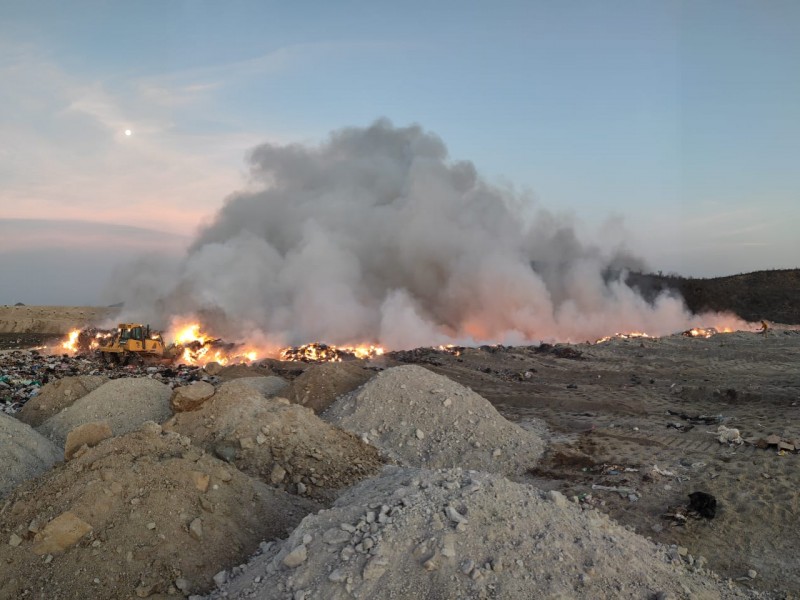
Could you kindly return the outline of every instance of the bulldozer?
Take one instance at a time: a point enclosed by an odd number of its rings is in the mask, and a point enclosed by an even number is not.
[[[143,364],[147,362],[161,362],[165,360],[171,361],[175,358],[173,350],[165,346],[161,332],[151,331],[150,326],[136,323],[119,323],[117,332],[113,337],[110,344],[99,346],[98,351],[107,364],[118,364],[125,365],[131,363]]]

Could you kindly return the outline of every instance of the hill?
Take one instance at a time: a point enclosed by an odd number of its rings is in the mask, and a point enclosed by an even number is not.
[[[707,279],[655,274],[629,273],[627,280],[628,285],[639,288],[646,298],[652,299],[662,291],[673,290],[683,296],[689,309],[695,313],[706,311],[731,311],[747,321],[765,320],[788,324],[800,324],[800,269],[762,271]]]

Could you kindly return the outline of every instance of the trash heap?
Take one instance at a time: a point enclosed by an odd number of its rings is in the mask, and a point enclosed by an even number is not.
[[[47,383],[67,377],[82,376],[103,376],[113,379],[125,377],[147,377],[158,380],[172,388],[200,380],[216,383],[216,379],[197,366],[177,365],[140,366],[136,365],[120,366],[106,366],[90,354],[80,354],[72,357],[66,354],[54,355],[48,354],[33,349],[0,353],[0,411],[10,414],[15,414],[32,398],[36,397]]]

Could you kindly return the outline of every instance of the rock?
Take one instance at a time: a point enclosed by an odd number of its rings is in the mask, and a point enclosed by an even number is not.
[[[560,507],[565,507],[569,502],[567,498],[560,492],[556,490],[552,490],[548,492],[549,499],[555,504]]]
[[[445,509],[445,513],[450,520],[451,521],[458,524],[465,524],[469,521],[454,508],[449,504]]]
[[[286,474],[286,470],[280,465],[276,463],[273,467],[270,476],[270,480],[272,484],[278,484],[282,482]]]
[[[307,560],[307,547],[303,544],[301,544],[284,557],[283,562],[284,565],[289,568],[295,568],[299,566]]]
[[[22,540],[18,535],[12,533],[9,539],[8,544],[13,547],[17,547],[21,544]]]
[[[34,538],[32,550],[36,555],[59,554],[76,543],[84,536],[93,530],[92,526],[81,519],[72,512],[68,511],[63,513],[48,523]]]
[[[199,409],[203,403],[214,395],[215,391],[214,386],[206,382],[200,381],[196,381],[189,385],[175,388],[170,399],[170,407],[174,413],[193,411]]]
[[[749,569],[751,570],[748,570],[747,575],[750,579],[755,579],[757,576],[757,571],[753,569]]]
[[[209,484],[210,478],[208,474],[198,471],[190,471],[189,474],[196,489],[204,493],[207,491]]]
[[[417,439],[421,439],[420,440],[424,439],[424,434],[421,429],[416,429],[415,436],[416,434]]]
[[[197,517],[190,523],[189,528],[189,533],[191,537],[198,541],[201,541],[203,537],[203,533],[202,522],[201,518]]]
[[[362,576],[364,580],[372,580],[380,578],[386,570],[388,563],[385,559],[381,559],[374,557],[367,561],[362,572]]]
[[[203,368],[205,372],[212,376],[218,375],[223,368],[221,364],[215,361],[213,361],[206,364]]]
[[[226,583],[228,578],[227,570],[222,570],[217,573],[213,576],[213,580],[217,587],[220,587]]]
[[[230,443],[224,441],[215,445],[213,449],[216,456],[226,462],[231,463],[236,460],[238,453],[237,449]]]
[[[323,535],[323,540],[328,544],[342,544],[348,542],[351,536],[351,534],[339,528],[332,528],[325,531]]]
[[[69,432],[66,439],[64,453],[65,460],[68,461],[73,458],[78,450],[85,445],[92,448],[102,441],[113,436],[112,430],[108,422],[104,421],[98,421],[80,425]]]

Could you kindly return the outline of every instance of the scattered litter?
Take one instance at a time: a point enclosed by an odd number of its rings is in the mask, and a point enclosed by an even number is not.
[[[726,419],[721,415],[717,415],[713,416],[709,415],[704,415],[692,416],[685,413],[678,412],[678,411],[669,410],[667,411],[671,416],[676,416],[693,424],[705,424],[707,425],[721,423]]]
[[[671,477],[675,476],[674,472],[664,469],[659,468],[658,465],[653,465],[651,471],[651,475],[656,475],[660,476]]]
[[[638,494],[634,488],[626,487],[620,487],[608,486],[597,484],[592,484],[592,489],[594,490],[616,492],[623,496],[633,495]]]
[[[763,449],[774,447],[778,450],[780,456],[787,452],[796,452],[800,451],[800,439],[794,438],[790,439],[782,438],[774,433],[765,438],[759,437],[751,437],[744,439],[744,443]]]
[[[220,381],[215,377],[211,377],[199,367],[180,364],[176,365],[142,366],[107,366],[103,364],[92,355],[51,355],[33,350],[18,350],[0,354],[0,411],[10,414],[15,414],[32,398],[38,395],[41,387],[49,382],[72,376],[91,375],[102,375],[112,379],[127,377],[149,377],[173,387],[185,385],[193,381],[202,380],[214,383]]]
[[[723,425],[720,425],[716,432],[710,432],[717,436],[718,442],[723,443],[738,445],[744,442],[738,429],[733,428],[729,428]]]
[[[690,424],[685,424],[678,422],[672,422],[667,424],[667,427],[676,429],[681,432],[687,432],[694,428],[694,425]]]

